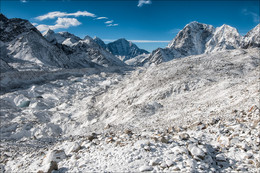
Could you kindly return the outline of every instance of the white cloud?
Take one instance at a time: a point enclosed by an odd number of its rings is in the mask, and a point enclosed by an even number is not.
[[[259,23],[260,19],[259,14],[246,10],[248,9],[243,9],[242,12],[244,15],[249,15],[254,19],[252,20],[256,23]]]
[[[95,19],[99,20],[104,19],[109,19],[106,17],[99,17]]]
[[[151,4],[152,3],[151,0],[139,0],[138,5],[136,6],[141,7],[145,4]]]
[[[32,25],[37,26],[39,24],[37,23],[32,23]]]
[[[53,25],[39,25],[38,24],[37,29],[42,32],[43,31],[45,31],[49,29],[56,30],[56,29],[65,28],[65,29],[70,27],[73,26],[77,26],[81,24],[76,18],[58,18],[55,23],[57,24]]]
[[[118,26],[120,24],[110,24],[106,26],[110,27],[113,26]]]
[[[44,15],[36,17],[35,19],[42,21],[42,20],[49,19],[53,19],[59,17],[65,17],[72,16],[76,17],[81,16],[96,17],[95,14],[87,12],[88,11],[78,11],[74,13],[69,13],[57,11],[53,11],[55,12],[50,12]]]
[[[169,40],[165,41],[167,40],[129,40],[129,41],[137,43],[168,43],[171,41]],[[103,41],[112,42],[116,40],[117,39],[103,39]]]
[[[111,21],[106,21],[105,24],[109,24],[113,23],[113,20],[109,20]]]
[[[26,0],[20,0],[20,2],[25,3],[29,2]]]

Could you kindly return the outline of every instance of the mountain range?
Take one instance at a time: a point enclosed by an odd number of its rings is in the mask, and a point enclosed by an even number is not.
[[[160,63],[169,61],[173,59],[189,56],[232,49],[243,48],[260,47],[260,38],[259,34],[260,24],[248,32],[244,37],[239,34],[237,29],[225,24],[220,27],[215,28],[211,25],[196,22],[192,22],[186,25],[168,45],[166,48],[159,48],[151,52],[150,55],[148,51],[139,48],[133,43],[122,38],[110,43],[106,44],[99,38],[95,36],[93,40],[89,35],[82,39],[68,32],[62,32],[56,33],[50,29],[42,34],[27,20],[17,18],[9,19],[0,13],[0,26],[1,72],[13,70],[25,71],[32,70],[48,70],[60,68],[74,68],[99,67],[122,66],[131,65],[140,66]]]
[[[166,48],[159,48],[155,50],[149,55],[142,59],[138,59],[135,63],[137,65],[151,64],[153,63],[158,64],[164,62],[169,61],[176,58],[186,57],[187,56],[220,51],[241,48],[247,48],[260,47],[260,36],[259,34],[260,24],[248,32],[244,37],[239,34],[236,28],[230,26],[225,24],[220,27],[215,28],[211,25],[203,24],[196,22],[191,22],[185,26],[169,44]]]

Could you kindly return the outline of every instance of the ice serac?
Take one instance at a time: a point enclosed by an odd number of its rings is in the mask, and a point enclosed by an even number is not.
[[[96,43],[104,49],[108,48],[107,47],[105,43],[104,44],[103,40],[98,37],[95,36],[93,39]]]
[[[142,54],[146,54],[149,53],[148,51],[138,48],[135,44],[123,38],[122,38],[107,44],[107,48],[112,54],[116,56],[123,61],[125,61],[135,57]]]
[[[241,43],[242,38],[238,32],[237,29],[228,25],[225,24],[220,27],[216,28],[216,30],[213,35],[210,39],[206,44],[206,48],[205,53],[212,52],[220,51],[224,50],[233,49],[239,48]]]
[[[242,48],[258,47],[260,47],[260,25],[259,23],[256,27],[251,30],[245,35],[243,39]]]
[[[204,53],[204,52],[206,48],[205,46],[207,41],[211,38],[215,30],[215,28],[211,25],[199,23],[195,21],[186,25],[183,30],[181,30],[168,46],[169,48],[174,49],[181,53],[182,56],[196,55]]]

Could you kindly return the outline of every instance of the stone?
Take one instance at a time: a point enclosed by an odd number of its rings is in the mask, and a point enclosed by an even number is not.
[[[150,151],[150,147],[148,146],[144,146],[144,148],[146,151]]]
[[[58,165],[56,161],[52,161],[46,165],[45,164],[43,168],[42,166],[42,170],[37,171],[37,173],[52,173],[52,171],[57,170],[58,170]]]
[[[65,150],[52,150],[54,151],[49,151],[46,156],[45,156],[43,160],[42,165],[47,165],[53,161],[58,162],[66,158],[67,157],[64,151]]]
[[[90,142],[91,141],[97,138],[97,135],[94,133],[90,134],[92,135],[87,136],[87,138]]]
[[[150,166],[155,166],[160,164],[160,159],[156,158],[156,159],[151,160],[149,163]]]
[[[223,161],[221,162],[226,161],[225,155],[221,153],[222,154],[217,154],[216,157],[217,162],[218,161]]]
[[[144,165],[145,166],[141,166],[139,169],[140,172],[148,171],[152,171],[153,169],[153,167],[152,166]]]
[[[204,151],[198,147],[197,146],[193,146],[190,150],[191,153],[194,158],[197,158],[204,159],[205,155]]]
[[[159,138],[159,141],[163,143],[168,143],[168,140],[164,137],[163,136]]]
[[[5,168],[4,165],[0,164],[0,173],[4,173],[5,172]]]
[[[68,153],[77,152],[81,149],[81,146],[76,142],[74,143],[73,143],[68,152]]]
[[[48,173],[50,173],[54,170],[58,170],[58,165],[56,161],[51,161],[50,166],[47,172]]]
[[[19,104],[18,107],[22,108],[29,107],[30,103],[30,101],[28,100],[26,101],[24,101]]]
[[[175,164],[174,163],[174,162],[170,160],[167,160],[166,163],[167,166],[169,167]]]
[[[125,129],[125,134],[130,135],[134,134],[133,133],[131,130],[127,129],[126,131]]]
[[[179,139],[184,140],[188,140],[190,138],[189,134],[185,133],[183,133],[179,135]]]
[[[165,168],[167,168],[167,164],[166,163],[162,163],[161,162],[160,167],[164,169]]]

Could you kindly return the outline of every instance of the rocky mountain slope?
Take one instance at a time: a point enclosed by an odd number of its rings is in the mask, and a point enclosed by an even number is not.
[[[81,39],[78,37],[72,34],[67,32],[63,32],[55,33],[51,30],[47,30],[43,35],[44,37],[52,43],[56,45],[58,44],[67,54],[67,55],[72,61],[75,66],[84,67],[88,64],[92,63],[92,67],[94,67],[94,64],[98,64],[98,65],[107,67],[110,66],[124,66],[125,64],[109,52],[104,49],[95,42],[91,37],[87,36],[83,39]]]
[[[133,43],[123,38],[122,38],[107,44],[107,48],[112,54],[117,56],[118,57],[123,61],[125,61],[135,57],[142,54],[146,54],[149,53],[145,50],[139,48]]]
[[[66,56],[64,52],[57,47],[49,43],[46,39],[42,37],[41,33],[31,24],[26,20],[16,18],[14,19],[10,19],[6,18],[2,13],[0,19],[1,24],[0,27],[0,31],[1,50],[5,50],[5,55],[3,55],[4,61],[8,63],[10,67],[11,66],[16,69],[23,70],[38,70],[48,68],[70,68],[70,59]]]

